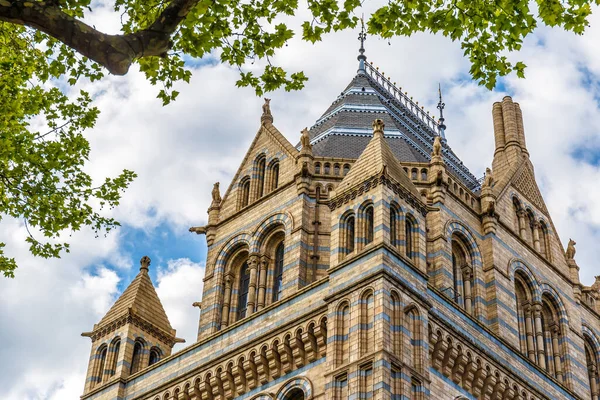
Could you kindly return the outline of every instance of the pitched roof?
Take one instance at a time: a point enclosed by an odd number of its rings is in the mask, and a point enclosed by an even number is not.
[[[157,327],[166,332],[174,335],[174,331],[149,276],[147,267],[142,266],[138,274],[107,313],[96,326],[101,326],[110,322],[128,313],[128,309],[131,308],[135,314],[143,318]]]
[[[394,155],[392,150],[381,131],[375,133],[358,159],[335,191],[340,193],[363,182],[367,179],[382,172],[385,168],[388,175],[401,184],[416,197],[419,198],[419,192],[411,181]]]
[[[340,157],[358,160],[370,141],[372,133],[371,123],[375,119],[382,119],[386,126],[385,139],[397,160],[401,162],[429,162],[435,136],[439,134],[439,125],[373,67],[368,64],[364,70],[359,72],[344,90],[310,129],[310,135],[314,155],[322,157]],[[450,173],[474,191],[479,189],[479,182],[462,163],[447,143],[443,143],[443,155]]]

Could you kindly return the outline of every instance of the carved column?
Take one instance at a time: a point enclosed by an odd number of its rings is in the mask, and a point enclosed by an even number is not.
[[[540,228],[540,224],[536,221],[534,221],[532,226],[533,228],[533,239],[534,249],[538,252],[542,251],[541,250],[540,243],[540,236],[539,232],[541,227]]]
[[[231,298],[232,278],[230,274],[225,277],[225,290],[222,310],[221,321],[221,329],[225,328],[228,324],[229,318],[229,314]]]
[[[591,365],[589,370],[588,371],[590,378],[590,389],[592,397],[592,400],[599,400],[599,396],[597,380],[597,368],[595,365]]]
[[[469,315],[473,315],[472,308],[473,310],[472,293],[472,281],[473,273],[468,269],[463,270],[463,284],[465,303],[465,310]]]
[[[265,296],[267,275],[268,265],[268,258],[263,255],[260,259],[260,268],[258,288],[258,292],[257,311],[261,310],[265,305]]]
[[[535,303],[533,306],[535,332],[538,357],[538,364],[542,369],[546,369],[546,360],[544,348],[544,338],[542,322],[542,305],[539,303]]]
[[[526,221],[525,223],[526,211],[522,210],[517,211],[517,212],[519,228],[519,234],[522,239],[526,239]]]
[[[531,361],[536,362],[536,357],[534,339],[534,334],[532,312],[532,306],[528,304],[524,306],[525,320],[526,329],[527,353]]]
[[[247,316],[251,315],[255,312],[256,298],[256,291],[257,273],[257,269],[259,261],[259,255],[254,254],[249,257],[248,266],[250,271],[250,275],[248,293],[247,312]]]
[[[560,331],[560,327],[556,323],[552,328],[552,343],[554,363],[554,367],[556,376],[559,381],[563,383],[563,374],[562,367],[560,350],[559,343]]]

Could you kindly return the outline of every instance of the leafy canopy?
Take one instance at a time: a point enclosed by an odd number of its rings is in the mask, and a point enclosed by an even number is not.
[[[150,82],[161,87],[158,96],[165,105],[176,99],[178,92],[172,89],[176,81],[189,81],[192,73],[185,63],[186,59],[199,59],[214,53],[224,63],[240,69],[239,87],[253,87],[257,95],[283,87],[286,91],[301,89],[308,78],[300,71],[286,71],[272,62],[273,55],[298,33],[308,42],[321,41],[326,33],[357,27],[362,4],[359,0],[306,0],[310,19],[301,23],[300,33],[285,24],[302,11],[297,0],[114,0],[108,4],[122,16],[122,33],[111,36],[84,23],[83,19],[98,3],[87,0],[0,0],[0,196],[0,220],[7,216],[22,219],[30,233],[27,238],[32,254],[44,257],[58,257],[70,247],[60,236],[88,225],[98,233],[112,230],[119,222],[101,215],[101,208],[118,206],[121,194],[136,176],[128,170],[95,186],[83,169],[89,155],[89,143],[81,132],[94,125],[99,112],[91,104],[90,96],[82,90],[72,100],[64,93],[80,79],[99,80],[108,72],[120,75],[126,74],[132,64],[137,63]],[[596,0],[535,0],[389,0],[369,16],[367,32],[385,38],[422,32],[440,33],[459,43],[471,65],[470,73],[477,82],[491,89],[500,77],[514,72],[523,78],[525,66],[522,62],[511,63],[506,56],[507,52],[519,50],[524,40],[540,23],[582,34]],[[12,277],[17,263],[4,253],[5,244],[0,242],[0,272]],[[250,60],[267,60],[263,70],[258,74],[245,68]]]

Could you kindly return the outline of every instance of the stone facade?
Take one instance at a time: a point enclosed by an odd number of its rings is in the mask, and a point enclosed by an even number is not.
[[[171,356],[171,347],[178,341],[147,274],[149,260],[143,259],[140,273],[102,321],[85,335],[93,340],[84,399],[204,400],[249,399],[487,399],[491,400],[598,399],[600,350],[600,277],[591,288],[580,284],[573,241],[564,250],[536,182],[526,143],[521,110],[508,96],[491,108],[496,146],[491,165],[481,185],[465,168],[443,138],[443,128],[363,59],[355,79],[310,130],[304,130],[296,147],[275,128],[268,101],[264,105],[260,127],[236,175],[222,198],[216,184],[207,225],[189,230],[206,236],[208,250],[197,342]]]

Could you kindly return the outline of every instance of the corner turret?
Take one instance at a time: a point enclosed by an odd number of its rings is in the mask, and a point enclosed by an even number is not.
[[[185,341],[176,337],[176,332],[172,327],[164,310],[149,276],[150,257],[145,256],[140,259],[140,271],[127,288],[98,324],[90,331],[81,334],[92,339],[92,346],[85,385],[84,394],[106,387],[157,362],[161,359],[170,355],[173,345]]]

